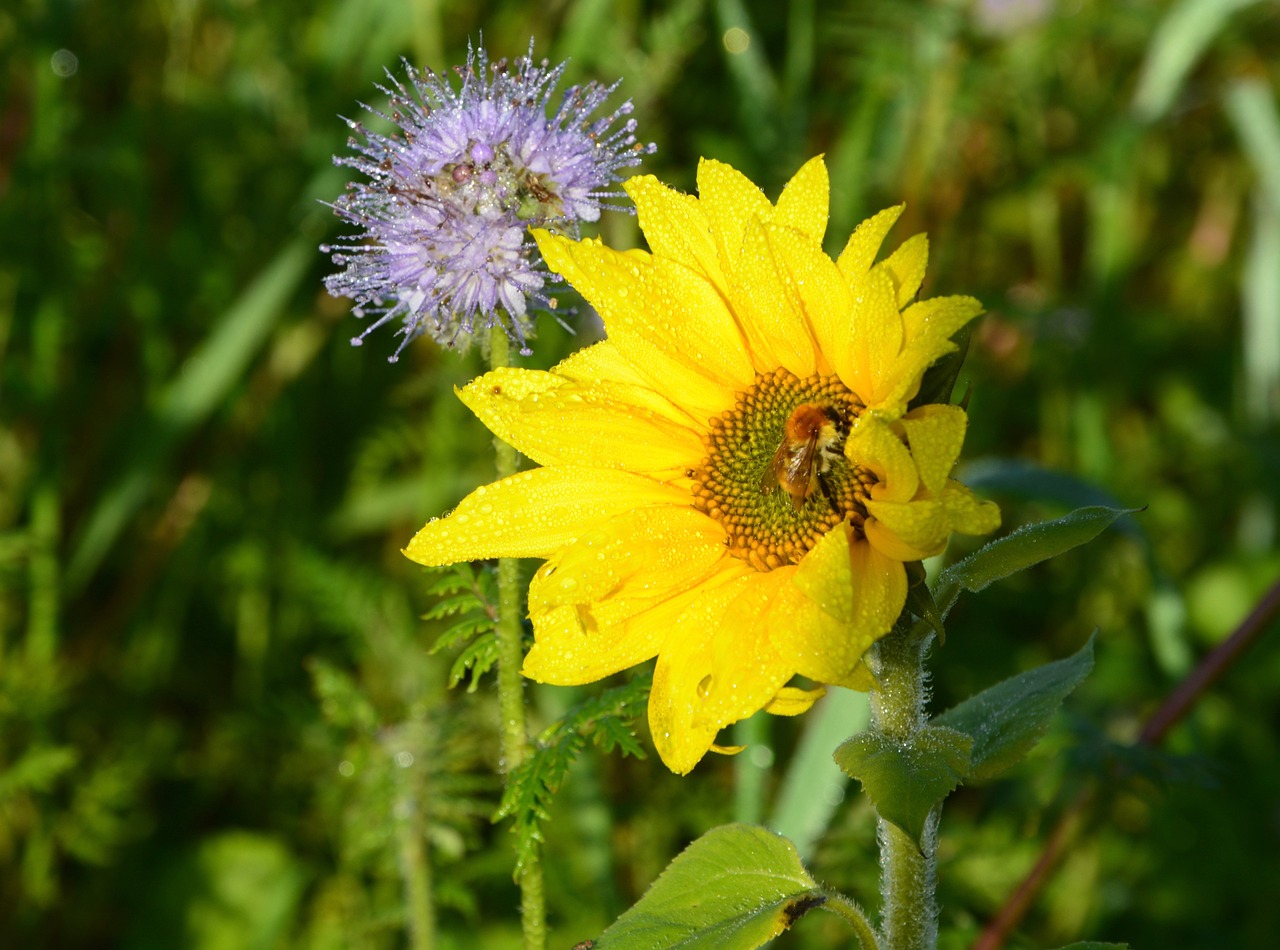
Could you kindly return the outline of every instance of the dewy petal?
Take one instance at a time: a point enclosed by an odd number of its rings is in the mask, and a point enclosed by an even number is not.
[[[971,297],[959,295],[933,298],[915,303],[902,312],[902,320],[908,344],[923,339],[938,341],[947,340],[959,329],[983,312],[982,303]]]
[[[641,229],[654,255],[685,263],[722,289],[725,282],[716,246],[712,238],[708,218],[698,199],[694,196],[684,194],[662,184],[654,176],[644,175],[630,178],[622,185],[635,204]]]
[[[772,214],[773,206],[761,190],[750,180],[727,164],[705,158],[699,161],[697,180],[700,204],[707,216],[718,251],[722,272],[731,279],[739,261],[743,235],[748,224],[757,217],[766,218]]]
[[[941,553],[946,544],[945,531],[939,540],[938,529],[945,521],[945,514],[938,501],[921,501],[915,503],[896,505],[887,502],[880,507],[880,513],[888,516],[887,522],[875,517],[869,518],[863,527],[867,540],[874,549],[885,557],[898,562],[918,561]]]
[[[870,471],[878,479],[871,489],[871,498],[893,502],[907,502],[914,498],[919,486],[919,474],[910,452],[888,423],[874,414],[865,414],[857,420],[846,442],[845,455],[854,464]]]
[[[884,210],[859,224],[849,239],[837,262],[839,268],[851,285],[855,285],[870,269],[888,231],[898,219],[905,208],[905,203]]]
[[[929,492],[941,492],[962,449],[967,423],[967,415],[960,406],[933,404],[919,407],[906,415],[899,421],[903,428],[922,483]]]
[[[734,318],[713,286],[680,263],[618,253],[595,240],[574,241],[542,231],[534,232],[549,267],[569,280],[599,312],[611,342],[652,386],[670,395],[673,401],[702,419],[732,404],[734,392],[748,385],[755,374]]]
[[[826,690],[822,688],[807,690],[791,687],[782,687],[775,698],[763,707],[764,711],[773,715],[786,716],[793,716],[801,714],[809,710],[815,702],[825,694]]]
[[[789,631],[783,635],[795,658],[797,672],[819,682],[867,690],[872,684],[862,659],[867,649],[890,630],[905,605],[907,583],[903,563],[883,555],[864,540],[856,538],[847,522],[829,532],[804,558],[796,570],[788,602],[792,624],[781,628],[783,609],[780,605],[774,612],[774,628]]]
[[[659,600],[707,578],[725,555],[725,531],[720,524],[692,507],[658,507],[627,510],[585,531],[538,571],[530,592],[531,605],[592,604],[610,597],[637,597]]]
[[[884,270],[874,269],[850,287],[854,297],[850,334],[852,344],[847,352],[832,354],[840,377],[869,407],[878,407],[884,404],[883,396],[887,389],[886,378],[891,382],[896,373],[898,357],[903,343],[903,326],[896,300],[896,291],[891,276]]]
[[[606,381],[648,387],[648,381],[629,361],[624,358],[612,341],[602,340],[576,351],[551,369],[557,375],[573,380],[585,382]]]
[[[965,534],[985,534],[996,530],[1000,525],[1001,517],[998,506],[993,502],[977,499],[969,488],[957,481],[951,480],[947,485],[942,495],[943,502],[947,509],[949,521],[953,531]]]
[[[525,471],[471,492],[448,516],[428,522],[409,542],[403,553],[420,564],[435,566],[494,557],[519,557],[548,558],[565,545],[572,543],[583,530],[622,511],[654,505],[688,505],[688,492],[643,476],[614,469],[563,466]]]
[[[790,572],[784,569],[766,573],[752,572],[703,589],[702,595],[679,617],[658,657],[649,700],[649,723],[654,742],[664,762],[677,774],[688,773],[711,747],[723,726],[748,717],[772,701],[792,674],[789,662],[775,654],[764,618],[771,601],[779,589],[788,584]]]
[[[926,271],[928,255],[928,240],[926,235],[922,233],[913,236],[904,242],[883,262],[883,266],[892,274],[897,288],[897,302],[900,307],[905,306],[919,290]]]
[[[773,223],[793,228],[802,232],[820,247],[823,241],[828,223],[829,201],[829,176],[823,157],[819,155],[806,162],[785,186],[780,196],[772,219]]]
[[[744,232],[742,257],[752,265],[740,268],[731,281],[732,297],[737,312],[744,325],[755,328],[762,340],[754,347],[757,369],[765,372],[780,365],[801,379],[816,373],[817,365],[813,336],[789,268],[774,252],[775,245],[809,240],[802,234],[792,229],[783,229],[757,220],[750,223]]]
[[[690,594],[711,577],[724,574],[724,532],[716,522],[690,508],[664,506],[626,511],[591,529],[538,570],[529,589],[529,608],[535,631],[535,644],[525,660],[524,673],[540,681],[566,685],[589,682],[647,660],[659,651],[676,619],[691,601]]]
[[[706,452],[700,435],[691,428],[686,417],[664,398],[648,388],[608,383],[579,383],[550,372],[503,367],[478,378],[458,392],[459,397],[493,433],[540,465],[577,465],[621,468],[634,472],[676,475],[697,462]]]
[[[787,274],[815,342],[817,372],[827,375],[837,372],[834,353],[849,354],[851,347],[853,299],[848,286],[833,262],[818,244],[805,240],[786,239],[793,231],[771,227],[766,229],[770,250],[781,272]]]

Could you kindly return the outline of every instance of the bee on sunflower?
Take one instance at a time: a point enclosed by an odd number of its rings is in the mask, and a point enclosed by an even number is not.
[[[823,690],[790,685],[794,677],[865,690],[876,685],[865,655],[893,626],[908,599],[908,564],[941,552],[952,532],[982,534],[998,527],[999,510],[950,477],[964,439],[968,417],[958,405],[913,405],[927,368],[957,347],[950,337],[982,311],[978,301],[961,295],[915,300],[925,272],[928,240],[917,234],[877,264],[880,246],[903,207],[889,208],[859,225],[835,260],[823,252],[830,182],[821,156],[803,165],[774,204],[744,175],[716,160],[699,163],[697,196],[682,194],[645,175],[625,182],[650,250],[617,251],[599,241],[533,231],[548,267],[573,285],[600,314],[608,337],[545,371],[504,367],[477,378],[458,394],[485,425],[539,466],[475,490],[446,517],[427,522],[404,551],[425,566],[496,557],[544,558],[528,590],[535,639],[522,671],[539,682],[583,685],[656,657],[648,719],[656,748],[670,770],[686,774],[717,744],[718,731],[759,711],[792,716],[808,709]]]

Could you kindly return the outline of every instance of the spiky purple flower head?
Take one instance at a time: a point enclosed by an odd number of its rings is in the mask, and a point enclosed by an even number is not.
[[[329,293],[355,299],[354,314],[377,317],[352,343],[359,346],[372,330],[398,319],[402,339],[390,361],[395,362],[408,341],[426,333],[445,345],[465,346],[478,331],[500,325],[527,355],[526,340],[532,329],[529,303],[555,307],[546,292],[551,278],[528,233],[530,227],[559,226],[576,233],[578,221],[594,221],[624,193],[613,187],[623,168],[636,165],[655,146],[637,143],[630,100],[603,116],[593,118],[618,86],[590,82],[567,89],[553,114],[547,108],[566,65],[533,60],[532,40],[527,54],[513,61],[490,61],[486,50],[470,48],[465,66],[455,68],[461,86],[428,70],[420,72],[403,60],[408,86],[386,73],[393,88],[376,87],[390,98],[389,113],[363,107],[398,126],[390,136],[370,131],[359,121],[346,120],[355,133],[348,145],[358,154],[335,157],[335,163],[361,171],[369,180],[352,183],[332,206],[338,215],[362,231],[322,249],[344,270],[325,279]]]

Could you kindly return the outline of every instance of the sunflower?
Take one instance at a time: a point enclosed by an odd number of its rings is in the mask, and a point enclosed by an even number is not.
[[[427,566],[502,556],[546,559],[529,586],[529,607],[535,638],[522,672],[540,682],[582,685],[657,657],[648,709],[655,748],[674,773],[686,774],[715,744],[720,729],[759,710],[790,716],[807,710],[823,691],[788,685],[794,677],[860,689],[875,687],[863,655],[896,621],[908,596],[905,564],[941,552],[951,532],[986,533],[998,526],[998,510],[949,477],[963,442],[968,417],[958,406],[910,405],[929,366],[956,347],[950,338],[982,309],[975,299],[955,295],[914,302],[926,266],[927,240],[919,234],[875,264],[882,240],[903,209],[893,207],[861,223],[835,261],[823,252],[830,184],[821,156],[804,164],[773,205],[751,181],[725,163],[701,161],[697,197],[676,192],[647,175],[625,183],[651,251],[616,251],[597,241],[534,232],[547,263],[600,312],[608,339],[581,350],[547,372],[506,367],[487,373],[458,393],[487,427],[540,466],[475,490],[449,516],[428,522],[404,552]]]

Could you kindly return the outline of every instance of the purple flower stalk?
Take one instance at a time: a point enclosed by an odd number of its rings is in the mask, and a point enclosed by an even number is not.
[[[618,208],[620,169],[636,165],[655,146],[637,143],[630,100],[600,118],[592,118],[618,86],[592,82],[568,88],[553,115],[547,109],[566,64],[534,63],[532,40],[527,54],[513,61],[490,61],[485,49],[469,49],[466,66],[455,68],[461,87],[430,71],[420,72],[403,60],[409,87],[387,73],[393,88],[376,87],[390,98],[389,114],[363,107],[399,127],[391,136],[369,131],[360,121],[346,120],[354,133],[348,144],[358,155],[335,157],[335,163],[361,172],[369,180],[352,183],[332,206],[339,216],[362,230],[322,249],[344,270],[325,278],[330,294],[354,298],[356,315],[377,317],[351,344],[357,345],[382,324],[399,320],[402,339],[390,361],[395,363],[408,341],[426,333],[446,346],[465,346],[478,331],[501,325],[526,355],[532,324],[529,301],[555,308],[545,291],[551,278],[528,233],[530,227],[562,226],[576,234],[577,222],[598,220],[602,208]]]

